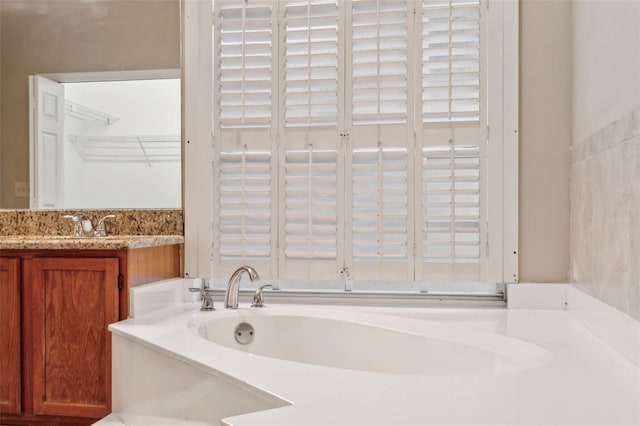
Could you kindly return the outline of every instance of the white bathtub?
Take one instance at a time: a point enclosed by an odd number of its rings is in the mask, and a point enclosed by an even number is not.
[[[334,306],[270,305],[260,310],[241,305],[239,310],[199,311],[199,303],[179,303],[109,326],[113,334],[113,414],[106,425],[146,426],[150,424],[250,426],[360,426],[508,424],[513,425],[554,424],[566,426],[579,424],[614,425],[640,424],[640,370],[597,339],[563,310],[451,309]],[[243,321],[254,326],[254,341],[240,346],[234,339],[235,326]]]
[[[301,309],[269,307],[262,309],[251,309],[227,310],[214,313],[205,319],[190,322],[188,327],[191,331],[213,343],[236,350],[267,357],[319,366],[393,374],[432,375],[489,374],[508,372],[540,366],[552,359],[549,352],[529,343],[500,335],[443,323],[358,312],[312,308]],[[250,343],[242,344],[237,341],[233,333],[239,324],[248,324],[252,327]]]

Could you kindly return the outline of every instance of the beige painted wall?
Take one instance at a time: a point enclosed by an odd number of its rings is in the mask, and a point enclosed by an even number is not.
[[[2,206],[2,192],[3,194],[2,185],[2,175],[1,171],[2,167],[2,157],[1,140],[2,118],[2,104],[1,100],[2,92],[2,84],[1,86],[2,78],[2,56],[3,58],[2,51],[2,21],[1,17],[2,11],[2,0],[0,0],[0,209]]]
[[[0,133],[0,208],[28,208],[28,198],[14,198],[14,182],[29,180],[28,75],[48,73],[108,71],[180,68],[180,33],[179,0],[0,0],[0,106],[1,122]]]
[[[562,0],[520,0],[520,133],[519,192],[520,262],[519,269],[521,282],[566,282],[569,262],[569,151],[571,134],[571,2]]]
[[[573,82],[573,143],[578,143],[618,118],[631,111],[638,105],[640,96],[640,4],[637,0],[574,0],[573,13],[573,61],[574,65]]]
[[[28,179],[27,75],[38,73],[132,69],[173,68],[179,67],[179,31],[178,0],[97,0],[85,1],[1,0],[3,4],[1,59],[2,124],[0,136],[2,166],[0,207],[26,207],[28,200],[13,198],[13,181]],[[570,2],[554,0],[521,0],[520,155],[520,281],[559,282],[567,280],[568,260],[568,151],[571,135],[570,56]]]

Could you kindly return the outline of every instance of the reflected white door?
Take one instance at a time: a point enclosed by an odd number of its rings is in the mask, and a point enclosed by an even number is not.
[[[40,76],[30,76],[31,104],[31,187],[31,208],[56,208],[62,204],[63,196],[63,165],[64,121],[64,85]]]

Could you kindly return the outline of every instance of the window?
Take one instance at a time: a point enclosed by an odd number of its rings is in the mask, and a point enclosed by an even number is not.
[[[489,143],[489,111],[503,100],[486,72],[490,64],[504,65],[502,45],[492,61],[491,39],[504,34],[504,21],[491,20],[488,6],[479,0],[281,0],[214,1],[213,15],[213,146],[212,253],[214,278],[226,279],[235,268],[247,262],[286,289],[308,280],[312,287],[350,289],[349,281],[406,282],[411,289],[424,282],[503,282],[504,242],[513,243],[496,225],[493,237],[488,231],[506,216],[500,161],[488,162],[504,142]],[[501,246],[489,249],[496,240]]]

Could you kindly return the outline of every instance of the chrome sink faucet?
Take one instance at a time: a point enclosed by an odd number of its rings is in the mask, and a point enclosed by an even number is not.
[[[115,218],[116,216],[112,214],[107,215],[99,219],[97,226],[95,228],[91,219],[87,213],[80,212],[70,215],[64,215],[63,218],[72,220],[74,223],[74,237],[106,237],[106,233],[104,221],[109,218]]]
[[[224,307],[228,309],[238,309],[238,303],[239,285],[241,277],[246,271],[251,281],[259,280],[259,276],[256,270],[249,266],[242,266],[235,271],[232,275],[228,282],[225,294],[225,300]]]

